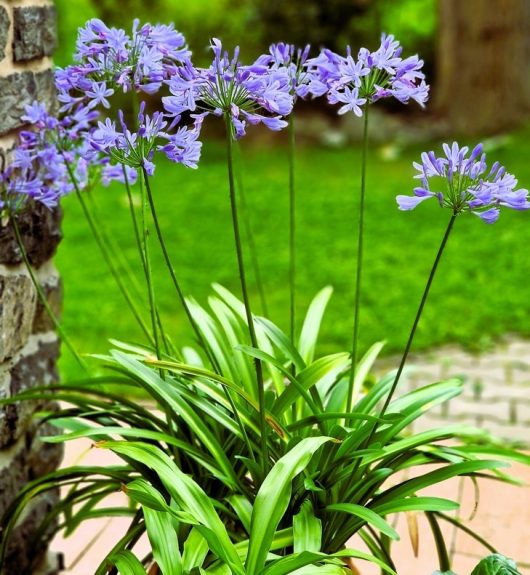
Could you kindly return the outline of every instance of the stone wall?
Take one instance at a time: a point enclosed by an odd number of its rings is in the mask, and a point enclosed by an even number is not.
[[[32,387],[57,381],[56,365],[59,353],[59,342],[50,320],[38,299],[32,282],[23,262],[9,222],[3,221],[0,225],[0,397],[5,398]],[[56,46],[56,12],[51,0],[0,0],[0,147],[8,156],[18,132],[23,127],[20,119],[25,105],[36,99],[55,105],[51,56]],[[27,402],[0,407],[0,514],[4,511],[25,483],[54,469],[60,462],[62,455],[61,446],[43,443],[38,436],[52,432],[44,426],[39,426],[32,416],[35,410],[50,407]],[[61,297],[60,281],[51,259],[60,240],[60,214],[50,212],[43,208],[21,218],[19,225],[30,261],[53,307],[59,312]],[[11,539],[5,563],[0,568],[1,575],[50,574],[58,571],[44,549],[35,543],[35,534],[44,515],[57,502],[58,492],[50,492],[35,501],[20,519]]]

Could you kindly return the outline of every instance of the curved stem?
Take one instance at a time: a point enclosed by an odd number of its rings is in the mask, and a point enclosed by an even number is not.
[[[364,222],[365,200],[366,176],[366,166],[368,146],[368,129],[369,105],[366,105],[364,116],[363,141],[361,167],[361,182],[358,233],[356,278],[355,293],[354,316],[352,340],[352,363],[349,380],[347,402],[346,401],[347,412],[351,411],[353,400],[353,393],[357,360],[359,323],[363,257],[364,245]]]
[[[437,268],[440,261],[456,218],[457,214],[453,213],[447,227],[433,264],[418,308],[408,340],[392,385],[381,410],[377,416],[381,419],[385,414],[396,390],[410,351],[417,327],[423,311]],[[363,446],[369,445],[378,427],[377,421],[372,428]]]
[[[296,263],[296,226],[295,211],[296,207],[295,184],[295,132],[294,113],[290,113],[288,126],[289,132],[289,233],[289,276],[290,298],[290,335],[291,341],[294,345],[295,333],[295,318]]]
[[[239,223],[234,175],[232,129],[229,115],[225,113],[227,150],[227,160],[231,211],[236,251],[241,286],[245,311],[251,343],[254,348],[258,348],[258,345],[247,286]],[[261,362],[257,357],[254,360],[257,381],[262,452],[264,477],[268,469],[268,443],[267,438],[268,432],[266,418],[265,396],[263,372]]]
[[[65,333],[59,320],[50,305],[39,281],[33,269],[28,257],[21,235],[15,215],[11,215],[11,221],[17,243],[19,248],[26,268],[40,300],[48,315],[52,321],[61,339],[65,344],[81,368],[87,372],[87,366]]]

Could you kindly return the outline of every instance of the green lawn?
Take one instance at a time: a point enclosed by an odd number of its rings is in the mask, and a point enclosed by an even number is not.
[[[506,331],[530,335],[528,280],[530,276],[530,214],[505,211],[496,225],[488,226],[470,215],[459,217],[443,259],[414,346],[416,350],[448,341],[481,348]],[[440,209],[435,201],[426,202],[413,212],[398,212],[395,200],[396,193],[409,193],[414,185],[411,163],[422,150],[418,147],[401,151],[397,159],[383,160],[379,150],[373,150],[368,168],[365,270],[360,334],[362,350],[377,340],[387,340],[386,353],[402,349],[433,259],[450,214]],[[323,326],[322,353],[349,347],[352,317],[360,149],[300,148],[297,163],[298,191],[298,296],[299,318],[314,294],[326,284],[336,289]],[[220,143],[206,143],[201,164],[197,171],[159,163],[153,185],[164,230],[184,292],[205,304],[212,282],[218,282],[240,294],[230,218],[224,149]],[[65,286],[64,327],[80,350],[87,353],[107,351],[109,337],[138,342],[142,339],[96,248],[75,196],[64,200],[64,238],[56,260]],[[243,143],[243,177],[273,321],[288,329],[288,222],[286,149],[279,145],[263,148]],[[137,260],[124,192],[119,186],[96,191],[100,219],[134,266]],[[192,339],[153,236],[152,247],[158,299],[171,338],[180,345],[190,344]],[[511,136],[491,154],[519,177],[522,186],[530,187],[529,128]],[[75,364],[65,349],[60,367],[66,380],[76,377]],[[257,307],[260,302],[251,276],[252,299]]]

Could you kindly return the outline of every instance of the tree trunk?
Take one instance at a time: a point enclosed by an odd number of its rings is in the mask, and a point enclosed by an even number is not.
[[[437,55],[437,77],[435,97],[435,108],[447,121],[452,132],[463,135],[492,134],[515,126],[530,112],[530,2],[526,0],[439,0],[439,23]]]

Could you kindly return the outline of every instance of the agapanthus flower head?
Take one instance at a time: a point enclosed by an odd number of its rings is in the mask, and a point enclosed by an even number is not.
[[[271,44],[269,48],[269,53],[259,57],[255,64],[256,65],[262,64],[274,70],[285,69],[290,79],[291,89],[291,93],[296,100],[297,97],[304,98],[309,95],[309,86],[311,79],[311,75],[305,66],[310,52],[310,45],[306,45],[303,49],[291,44],[281,43]]]
[[[135,19],[130,36],[122,29],[110,28],[99,19],[92,19],[79,31],[75,58],[77,64],[56,71],[56,87],[62,112],[69,112],[79,107],[87,107],[91,109],[111,107],[109,99],[116,91],[135,91],[151,94],[156,93],[173,74],[176,68],[189,60],[191,53],[187,48],[183,35],[176,31],[172,25],[140,25],[139,21]]]
[[[148,175],[154,174],[155,166],[152,160],[156,151],[163,151],[171,161],[181,163],[190,167],[196,167],[200,156],[201,143],[197,141],[199,131],[197,125],[191,128],[185,127],[181,128],[177,134],[171,134],[166,130],[168,123],[162,112],[156,111],[151,115],[145,114],[145,102],[142,102],[137,119],[137,129],[133,131],[126,124],[123,113],[119,111],[119,119],[118,123],[108,118],[104,122],[100,121],[97,128],[89,135],[89,141],[92,148],[105,155],[112,161],[135,170],[144,168]],[[108,167],[105,173],[106,179],[114,172]],[[131,171],[133,179],[135,174]],[[175,153],[178,147],[179,153]]]
[[[197,112],[229,117],[234,137],[238,138],[244,135],[247,124],[263,123],[272,130],[278,130],[288,125],[282,118],[291,112],[293,105],[290,76],[285,68],[270,68],[259,60],[249,66],[242,65],[239,60],[239,48],[231,56],[224,50],[220,41],[214,38],[210,44],[214,55],[213,62],[209,68],[196,68],[189,63],[178,68],[168,83],[172,95],[163,99],[164,107],[168,116],[178,118],[183,112]]]
[[[429,87],[422,72],[423,62],[417,55],[402,59],[402,48],[394,36],[383,34],[379,48],[372,52],[365,48],[360,49],[356,58],[354,58],[349,47],[344,57],[324,48],[319,56],[307,61],[306,66],[311,77],[308,90],[315,97],[326,95],[331,104],[341,103],[340,114],[352,111],[359,116],[363,114],[362,107],[383,98],[393,97],[405,104],[413,99],[423,107],[428,98]]]
[[[468,146],[460,147],[456,141],[451,146],[443,144],[444,155],[437,156],[433,151],[421,154],[421,163],[413,162],[417,173],[414,177],[421,181],[421,186],[414,188],[414,196],[398,195],[397,200],[400,210],[412,210],[420,203],[432,197],[436,197],[441,207],[450,208],[455,215],[465,212],[469,212],[478,216],[486,223],[493,223],[498,219],[501,206],[517,210],[530,210],[530,203],[528,199],[528,189],[517,189],[518,180],[496,161],[489,169],[482,144],[476,145],[470,153]]]
[[[64,114],[59,118],[49,113],[44,105],[36,102],[26,106],[22,120],[33,129],[20,131],[18,142],[12,153],[8,164],[0,175],[0,188],[2,199],[1,209],[13,213],[19,212],[32,202],[38,202],[51,209],[57,206],[61,198],[75,189],[72,176],[79,190],[87,186],[96,166],[101,165],[101,160],[92,148],[88,147],[86,136],[98,115],[95,111],[85,107],[78,108],[73,114]]]

